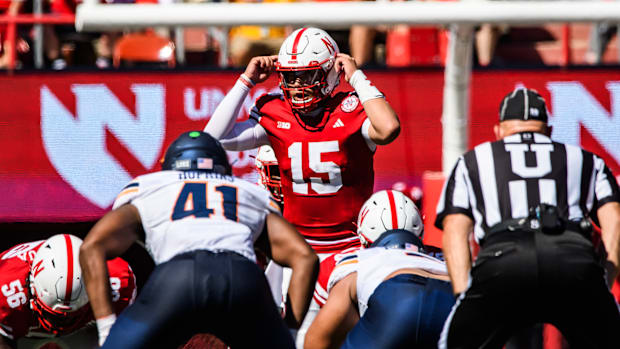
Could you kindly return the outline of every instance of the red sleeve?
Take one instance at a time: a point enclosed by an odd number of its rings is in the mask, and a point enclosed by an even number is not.
[[[335,258],[334,258],[336,254],[332,254],[325,259],[320,263],[320,269],[313,297],[317,304],[321,307],[325,305],[328,296],[327,289],[329,278],[335,266]]]
[[[112,299],[116,314],[120,314],[126,307],[133,303],[137,292],[135,276],[131,268],[127,262],[120,258],[116,258],[107,262],[109,276],[110,278],[110,283],[112,290]]]
[[[337,253],[332,254],[325,258],[320,264],[320,269],[316,284],[314,293],[313,297],[314,299],[320,307],[323,307],[327,300],[328,296],[328,291],[327,293],[329,279],[335,267],[337,262],[341,259],[343,255],[357,251],[361,248],[357,247],[352,247],[343,250]]]

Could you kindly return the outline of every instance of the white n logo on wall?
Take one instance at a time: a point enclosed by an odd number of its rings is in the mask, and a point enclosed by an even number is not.
[[[60,175],[76,190],[89,200],[101,208],[105,208],[111,205],[119,191],[132,177],[106,149],[105,133],[108,129],[146,169],[151,168],[158,159],[163,144],[165,133],[165,91],[162,84],[132,84],[130,90],[134,93],[136,102],[134,116],[104,84],[74,84],[70,87],[76,99],[76,116],[72,115],[46,85],[40,88],[41,114],[41,131],[44,147],[52,164]]]
[[[552,139],[565,143],[580,145],[580,128],[581,124],[600,143],[619,165],[620,162],[620,81],[610,81],[606,83],[606,87],[610,94],[611,112],[610,114],[599,102],[580,82],[570,81],[572,82],[550,82],[546,85],[552,95],[553,117],[550,122],[553,127]]]

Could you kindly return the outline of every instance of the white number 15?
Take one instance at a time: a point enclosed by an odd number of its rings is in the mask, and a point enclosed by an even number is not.
[[[332,194],[337,192],[342,186],[341,168],[332,161],[321,162],[321,155],[325,153],[338,152],[339,148],[338,141],[325,141],[321,142],[308,142],[308,167],[316,173],[327,173],[329,179],[327,183],[324,183],[322,178],[318,177],[303,178],[303,171],[302,146],[305,144],[301,142],[296,142],[290,145],[288,149],[288,155],[291,160],[292,181],[293,185],[293,192],[307,195],[309,190],[308,185],[318,194]]]

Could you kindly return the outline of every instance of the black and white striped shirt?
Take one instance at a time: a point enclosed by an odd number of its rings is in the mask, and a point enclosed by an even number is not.
[[[476,241],[480,241],[491,227],[507,219],[527,217],[530,208],[542,203],[557,206],[562,216],[570,220],[577,220],[587,217],[605,203],[612,201],[620,201],[619,189],[615,179],[601,158],[576,146],[555,142],[541,133],[521,132],[497,141],[480,144],[459,158],[444,186],[437,208],[437,217],[434,225],[443,230],[443,220],[448,214],[461,213],[470,216],[475,224],[474,230]],[[595,213],[591,218],[596,219]]]

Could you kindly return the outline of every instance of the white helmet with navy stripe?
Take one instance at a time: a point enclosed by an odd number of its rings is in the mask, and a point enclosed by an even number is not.
[[[30,273],[30,284],[32,296],[31,306],[37,317],[41,326],[49,331],[60,333],[70,332],[74,324],[80,323],[79,318],[89,315],[88,298],[83,281],[81,268],[79,262],[79,249],[82,243],[81,239],[75,236],[67,234],[59,234],[47,239],[39,248],[33,260]]]
[[[357,232],[362,244],[366,247],[370,246],[373,242],[380,238],[383,233],[389,230],[400,229],[407,231],[422,239],[423,237],[424,227],[421,216],[417,208],[411,199],[399,191],[393,190],[383,190],[373,194],[363,205],[358,216],[357,226],[358,228]]]

